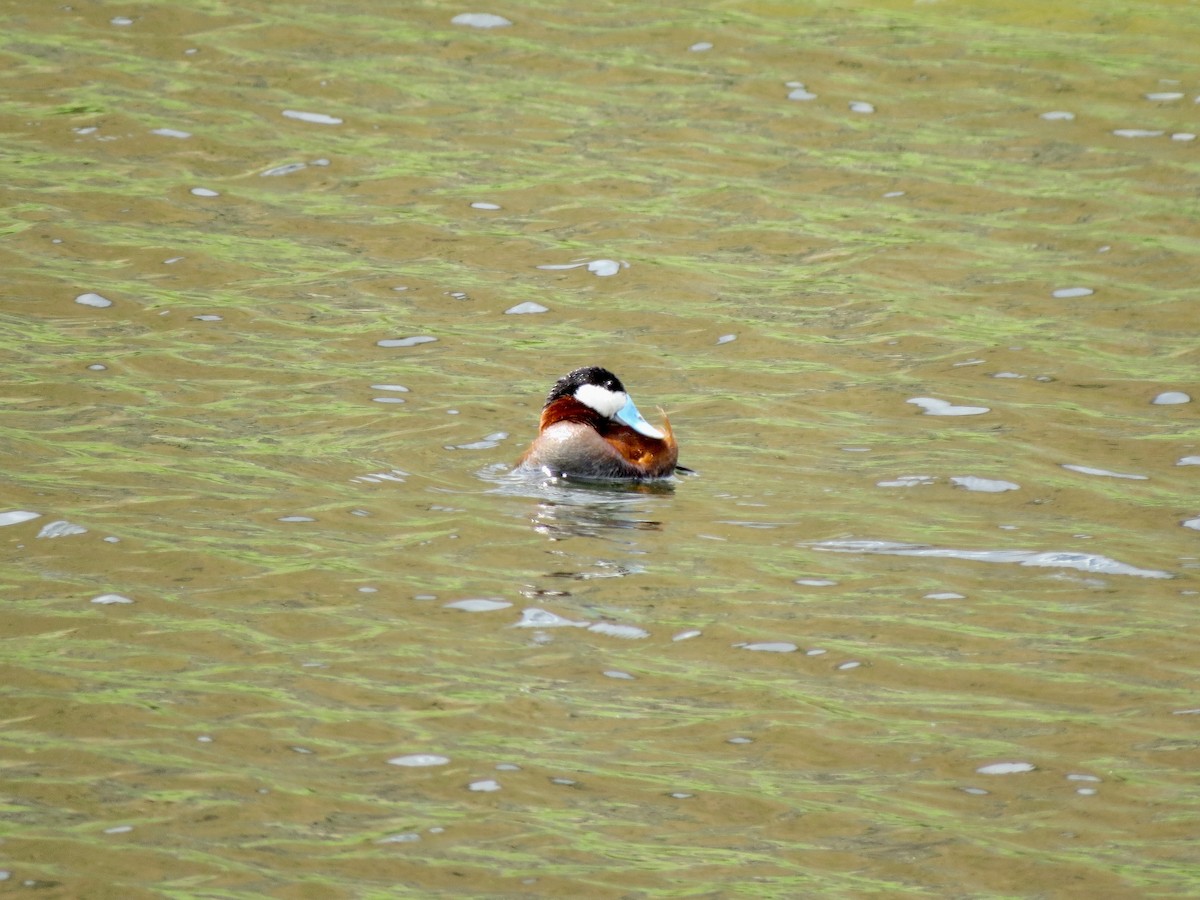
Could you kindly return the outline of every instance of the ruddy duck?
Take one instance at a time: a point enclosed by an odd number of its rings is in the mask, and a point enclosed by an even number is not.
[[[645,420],[617,376],[602,367],[591,366],[577,369],[559,379],[551,389],[541,413],[539,435],[518,461],[518,467],[542,469],[556,475],[589,479],[644,480],[669,477],[675,470],[679,451],[669,422],[664,412],[662,431]]]

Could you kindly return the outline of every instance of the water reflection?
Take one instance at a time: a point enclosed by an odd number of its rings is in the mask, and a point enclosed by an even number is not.
[[[513,472],[504,467],[493,467],[480,473],[481,477],[496,485],[492,492],[537,501],[527,514],[535,530],[555,541],[575,537],[601,537],[612,531],[659,531],[664,524],[654,514],[656,506],[675,493],[675,479],[641,483],[577,481],[536,472]]]

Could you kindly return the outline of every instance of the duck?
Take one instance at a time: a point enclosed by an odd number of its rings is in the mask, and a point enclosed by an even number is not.
[[[518,469],[538,470],[554,476],[592,480],[646,481],[671,477],[677,468],[678,447],[665,411],[661,429],[649,423],[642,415],[619,378],[608,369],[593,365],[575,369],[557,380],[547,395],[541,414],[538,435],[517,462]]]

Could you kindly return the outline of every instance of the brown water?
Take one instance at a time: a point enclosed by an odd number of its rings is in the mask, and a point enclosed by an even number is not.
[[[447,4],[7,3],[0,57],[3,194],[4,501],[3,545],[0,892],[56,897],[745,896],[1169,897],[1200,894],[1199,690],[1200,435],[1196,297],[1200,9],[1188,3],[972,4],[710,4],[698,9],[604,1],[580,7],[525,0],[496,9],[515,24],[487,30],[450,22],[464,8]],[[544,391],[565,370],[591,362],[617,370],[645,412],[667,408],[694,476],[663,492],[514,484],[504,471],[532,436]],[[594,259],[628,263],[612,275],[552,267]],[[931,416],[922,397],[986,413]],[[472,612],[447,604],[483,598],[499,608]],[[529,300],[548,312],[505,314]],[[1152,404],[1174,390],[1193,403]]]

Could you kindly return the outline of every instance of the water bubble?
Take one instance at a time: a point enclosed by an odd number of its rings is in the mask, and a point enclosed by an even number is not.
[[[77,296],[74,301],[78,304],[95,308],[106,308],[114,305],[112,301],[96,293],[89,292]]]
[[[281,114],[285,117],[310,123],[330,125],[339,125],[343,123],[343,119],[323,114],[286,109]]]
[[[387,763],[392,765],[404,767],[421,767],[440,766],[450,763],[450,758],[435,754],[420,753],[388,758]]]
[[[509,19],[499,15],[487,13],[462,13],[453,17],[451,21],[454,24],[484,29],[507,27],[513,24]]]

